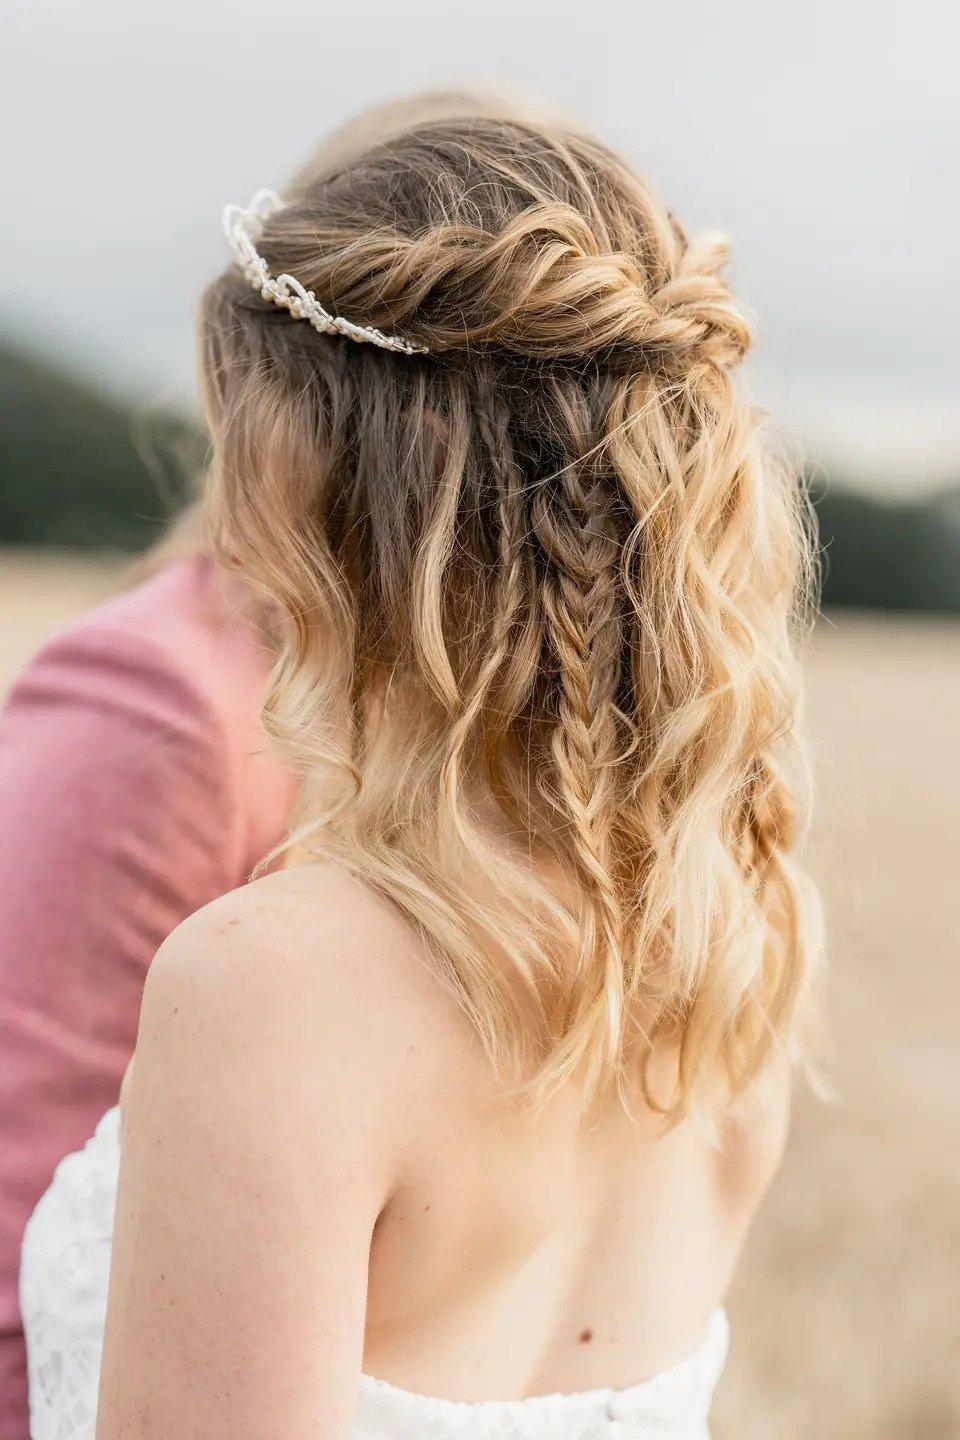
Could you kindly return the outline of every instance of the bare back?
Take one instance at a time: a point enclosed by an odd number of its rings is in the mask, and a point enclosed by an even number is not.
[[[770,1083],[765,1097],[723,1121],[718,1139],[689,1119],[670,1128],[648,1109],[630,1118],[617,1102],[584,1121],[576,1095],[561,1093],[537,1112],[508,1099],[455,999],[440,984],[419,938],[393,907],[332,866],[316,864],[290,869],[233,892],[184,923],[160,951],[148,978],[135,1061],[124,1088],[122,1139],[96,1440],[228,1437],[352,1435],[358,1384],[364,1374],[415,1397],[486,1401],[628,1389],[699,1352],[754,1210],[780,1155],[785,1123],[785,1085]]]
[[[613,1101],[592,1120],[581,1120],[574,1095],[559,1096],[538,1114],[510,1103],[478,1051],[462,1017],[451,1004],[445,1019],[442,1068],[425,1099],[398,1188],[378,1220],[372,1241],[364,1355],[364,1370],[421,1393],[471,1400],[630,1385],[677,1362],[697,1346],[726,1288],[747,1228],[781,1155],[786,1122],[786,1086],[782,1082],[723,1123],[719,1137],[690,1119],[670,1128],[640,1103],[632,1119]]]
[[[685,1357],[697,1346],[725,1290],[745,1232],[781,1153],[786,1119],[786,1085],[778,1082],[721,1124],[719,1136],[690,1119],[672,1127],[639,1103],[632,1119],[617,1102],[583,1120],[576,1095],[560,1094],[539,1111],[512,1102],[489,1066],[461,1009],[430,971],[421,942],[391,907],[328,866],[305,866],[270,877],[218,903],[189,923],[205,932],[187,964],[186,990],[214,964],[210,953],[225,942],[228,996],[215,996],[229,1045],[253,1008],[253,1068],[270,1035],[284,1055],[300,1055],[298,1082],[309,1087],[303,1119],[285,1141],[293,1149],[338,1126],[321,1162],[340,1201],[370,1215],[356,1232],[369,1253],[362,1350],[363,1370],[408,1390],[462,1401],[631,1385]],[[307,1194],[303,1245],[325,1244],[320,1199],[314,1228]],[[332,1148],[360,1149],[341,1177]],[[371,1154],[379,1195],[361,1193]],[[267,936],[272,955],[250,963]],[[135,1128],[150,1129],[141,1100]],[[355,1103],[362,1109],[354,1127],[349,1114]],[[339,1092],[330,1094],[327,1068]]]

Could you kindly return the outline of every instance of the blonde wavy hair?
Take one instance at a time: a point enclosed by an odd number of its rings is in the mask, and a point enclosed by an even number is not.
[[[260,298],[232,267],[205,291],[200,319],[201,376],[216,447],[206,500],[220,552],[266,595],[278,622],[278,657],[264,711],[266,727],[306,778],[314,809],[299,836],[389,898],[423,934],[439,978],[455,993],[495,1065],[519,1092],[542,1096],[573,1079],[587,1098],[643,1084],[648,1100],[674,1116],[736,1096],[796,1036],[817,944],[816,902],[792,855],[804,806],[794,623],[808,612],[811,542],[798,478],[743,395],[737,373],[752,334],[722,275],[727,245],[717,234],[690,239],[641,178],[602,144],[562,123],[498,115],[464,102],[462,111],[396,125],[388,136],[362,138],[303,172],[258,242],[273,274],[292,273],[330,310],[429,347],[412,358],[322,335]],[[670,1093],[653,1100],[648,1061],[668,1049],[678,1057]]]

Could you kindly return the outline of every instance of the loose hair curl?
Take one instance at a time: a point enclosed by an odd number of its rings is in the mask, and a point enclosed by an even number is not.
[[[279,654],[265,707],[266,726],[311,783],[310,842],[391,899],[423,932],[439,977],[454,991],[495,1064],[524,1092],[541,1095],[575,1078],[588,1097],[641,1080],[651,1101],[673,1115],[737,1094],[795,1034],[816,945],[815,902],[793,857],[803,772],[793,628],[810,595],[810,543],[798,480],[743,397],[735,373],[752,335],[721,274],[727,246],[716,234],[693,241],[625,163],[595,141],[562,126],[477,113],[416,123],[303,175],[258,244],[273,273],[293,273],[329,310],[425,345],[430,353],[408,358],[317,333],[260,299],[232,269],[207,289],[201,313],[201,369],[216,445],[208,500],[222,552],[268,595],[279,626]],[[678,1057],[675,1087],[654,1102],[646,1080],[651,1056],[672,1047]]]

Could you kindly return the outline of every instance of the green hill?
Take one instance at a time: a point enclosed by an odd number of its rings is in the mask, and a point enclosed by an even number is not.
[[[201,463],[205,445],[189,422],[166,413],[135,412],[78,381],[16,351],[0,346],[0,543],[138,550],[153,541],[188,489],[187,478]]]
[[[818,521],[822,568],[824,606],[849,606],[895,611],[960,612],[960,485],[915,500],[883,501],[834,481],[810,484]]]

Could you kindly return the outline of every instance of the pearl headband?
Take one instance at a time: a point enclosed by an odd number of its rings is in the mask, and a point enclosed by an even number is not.
[[[371,343],[384,349],[409,355],[427,352],[427,348],[398,335],[385,334],[374,327],[355,324],[344,317],[331,315],[320,303],[294,276],[283,274],[275,278],[271,275],[266,261],[256,249],[255,240],[259,238],[266,220],[283,207],[283,202],[272,190],[259,190],[246,208],[231,204],[222,211],[224,232],[244,276],[262,297],[287,310],[294,318],[307,320],[319,333],[341,335],[361,343]]]

